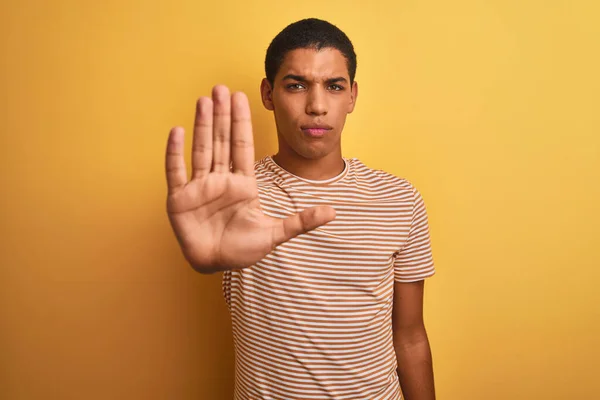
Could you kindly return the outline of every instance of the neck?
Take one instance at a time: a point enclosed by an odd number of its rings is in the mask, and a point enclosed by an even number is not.
[[[310,180],[325,180],[334,178],[344,171],[345,164],[341,154],[341,150],[317,159],[309,159],[301,156],[294,152],[285,152],[280,148],[277,154],[271,157],[277,164],[290,173],[302,178]]]

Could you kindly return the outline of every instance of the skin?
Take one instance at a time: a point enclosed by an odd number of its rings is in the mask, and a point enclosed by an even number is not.
[[[435,400],[435,394],[432,355],[423,317],[424,280],[416,282],[406,283],[394,282],[394,289],[393,312],[392,318],[393,338],[395,351],[398,362],[398,376],[405,400]]]
[[[278,153],[272,158],[282,167],[295,175],[309,179],[318,180],[330,178],[339,174],[344,168],[341,151],[341,136],[347,116],[354,110],[358,93],[358,82],[351,84],[345,57],[337,49],[326,48],[319,51],[312,49],[299,49],[288,52],[274,80],[272,86],[266,78],[261,83],[261,95],[264,106],[273,112],[277,129],[279,148]],[[323,138],[310,138],[302,131],[302,126],[324,124],[332,128]]]
[[[271,218],[261,212],[253,166],[254,152],[250,110],[247,97],[242,93],[230,94],[228,88],[220,85],[214,87],[212,97],[202,97],[197,101],[192,148],[192,177],[188,180],[184,158],[184,130],[180,127],[172,128],[168,139],[165,162],[168,189],[167,210],[170,222],[183,254],[193,268],[202,274],[247,267],[262,259],[276,246],[298,235],[309,231],[335,219],[335,209],[326,206],[314,207],[285,219]],[[260,85],[263,105],[273,112],[277,128],[279,150],[273,159],[286,170],[305,179],[322,180],[337,176],[344,168],[341,150],[341,136],[347,115],[354,110],[358,93],[358,84],[350,81],[345,58],[338,50],[329,48],[318,51],[311,49],[299,49],[288,52],[272,84],[265,78]],[[394,346],[399,365],[398,376],[406,400],[435,400],[431,352],[423,320],[424,281],[410,283],[394,283],[394,297],[392,322]],[[315,124],[326,125],[331,128],[323,137],[310,137],[303,128]]]

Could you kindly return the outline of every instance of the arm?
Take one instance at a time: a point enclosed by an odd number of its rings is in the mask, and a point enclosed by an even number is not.
[[[394,299],[392,320],[393,328],[393,338],[395,351],[398,363],[398,373],[400,384],[405,400],[435,400],[435,396],[433,372],[431,351],[423,319],[423,304],[424,280],[408,283],[394,282]]]

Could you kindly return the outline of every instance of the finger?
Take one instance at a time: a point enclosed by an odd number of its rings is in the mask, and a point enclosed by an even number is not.
[[[183,152],[184,148],[184,130],[180,127],[175,127],[170,132],[167,145],[165,163],[167,182],[169,193],[171,193],[187,183],[187,174]]]
[[[231,102],[229,89],[221,84],[213,88],[213,94],[214,108],[213,113],[214,117],[213,122],[213,150],[212,171],[217,172],[229,172],[230,162],[230,141],[231,119]]]
[[[248,176],[254,176],[254,148],[250,109],[247,96],[241,92],[237,92],[232,95],[231,104],[232,109],[231,140],[231,156],[233,164],[233,172],[238,172]]]
[[[211,171],[213,152],[213,103],[211,99],[207,97],[202,97],[197,101],[192,148],[192,178],[197,179],[206,175]]]
[[[273,241],[275,246],[287,241],[303,233],[310,231],[335,219],[336,214],[334,208],[327,206],[318,206],[306,209],[299,213],[281,220],[281,223],[274,228],[273,237]]]

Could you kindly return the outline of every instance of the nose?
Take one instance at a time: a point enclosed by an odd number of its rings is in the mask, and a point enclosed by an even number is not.
[[[317,85],[309,90],[307,98],[306,109],[306,113],[310,115],[326,115],[327,113],[326,93],[324,93],[324,89]]]

